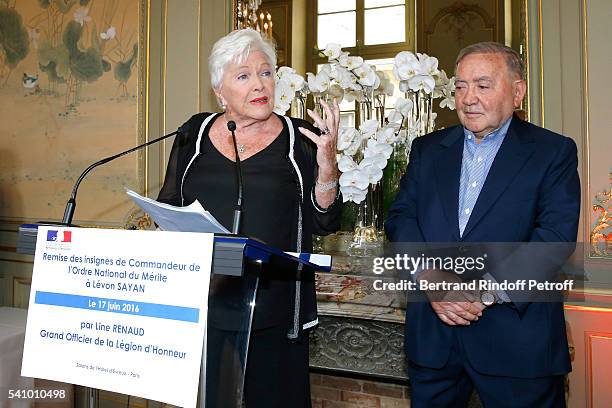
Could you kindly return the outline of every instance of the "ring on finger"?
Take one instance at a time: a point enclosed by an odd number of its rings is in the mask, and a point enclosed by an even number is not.
[[[324,128],[322,128],[321,131],[321,135],[328,135],[330,133],[328,128],[326,127]]]

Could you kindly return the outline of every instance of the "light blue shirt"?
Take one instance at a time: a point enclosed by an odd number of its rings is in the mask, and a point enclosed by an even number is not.
[[[480,143],[476,143],[476,137],[472,132],[464,128],[464,145],[462,161],[459,191],[458,215],[460,234],[462,236],[468,222],[496,155],[504,140],[510,124],[512,117],[498,128],[483,138]]]
[[[472,132],[464,128],[464,144],[459,191],[459,199],[458,214],[460,234],[462,236],[473,210],[497,153],[505,138],[512,119],[512,116],[498,128],[483,138],[480,143],[476,143],[476,137]],[[511,301],[506,292],[499,290],[497,292],[498,302],[509,302]],[[497,282],[490,273],[486,273],[482,278],[493,282]]]

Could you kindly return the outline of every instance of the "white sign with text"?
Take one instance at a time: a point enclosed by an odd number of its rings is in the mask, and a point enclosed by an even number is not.
[[[34,264],[22,368],[22,376],[48,379],[137,396],[184,407],[195,407],[196,403],[206,318],[214,234],[54,227],[39,227]]]

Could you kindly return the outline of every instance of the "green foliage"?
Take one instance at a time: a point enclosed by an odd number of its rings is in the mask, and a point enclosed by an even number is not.
[[[0,4],[0,51],[4,52],[6,65],[11,68],[15,68],[19,62],[25,58],[29,50],[29,39],[27,31],[23,24],[21,16],[13,9]]]
[[[81,51],[78,46],[79,41],[83,32],[83,28],[77,21],[71,21],[66,26],[63,35],[63,42],[69,54],[69,67],[72,74],[75,78],[82,81],[93,82],[99,78],[105,72],[105,68],[108,68],[102,59],[100,48],[96,46],[92,46],[85,51]]]
[[[64,30],[63,37],[63,42],[68,51],[71,56],[79,52],[78,47],[78,42],[82,34],[83,28],[78,22],[74,21],[70,21],[66,26]]]
[[[46,73],[50,82],[62,83],[66,82],[64,78],[59,76],[58,73],[57,66],[55,61],[49,61],[48,65],[43,65],[39,63],[39,67],[42,72]]]
[[[135,64],[138,52],[138,46],[136,42],[133,47],[132,52],[130,56],[126,61],[117,63],[114,70],[114,76],[119,82],[126,83],[129,79],[131,75],[131,71],[134,64]]]
[[[103,61],[99,50],[93,48],[89,48],[84,52],[79,51],[78,53],[70,56],[70,68],[72,73],[75,78],[82,81],[93,82],[99,78],[104,72]]]
[[[49,41],[45,41],[38,47],[38,60],[41,70],[47,74],[51,82],[55,82],[64,83],[69,74],[69,53],[65,45],[61,44],[54,48]]]

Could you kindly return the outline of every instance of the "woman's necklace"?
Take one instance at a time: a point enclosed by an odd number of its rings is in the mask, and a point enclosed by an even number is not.
[[[247,149],[245,145],[240,143],[238,144],[237,145],[237,149],[239,153],[245,153]]]

